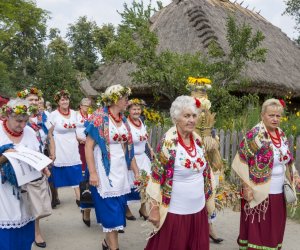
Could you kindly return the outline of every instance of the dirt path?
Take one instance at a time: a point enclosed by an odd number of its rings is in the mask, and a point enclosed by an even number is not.
[[[86,227],[83,223],[81,218],[81,214],[75,203],[75,196],[73,190],[69,188],[59,190],[61,204],[58,208],[53,210],[53,214],[41,221],[41,225],[47,244],[47,250],[97,250],[102,249],[100,243],[104,236],[101,228],[97,225],[94,212],[91,213],[91,220],[92,224],[90,228]],[[219,214],[216,224],[218,228],[219,235],[225,239],[223,243],[218,245],[211,243],[210,250],[237,250],[236,238],[238,233],[239,218],[239,214],[226,209],[226,211]],[[120,250],[143,250],[146,244],[146,236],[147,224],[141,219],[128,222],[125,230],[125,234],[120,234]],[[283,249],[286,250],[300,250],[300,225],[288,219],[286,228]],[[131,205],[133,214],[138,216],[138,204]],[[32,250],[40,250],[40,248],[33,246]]]

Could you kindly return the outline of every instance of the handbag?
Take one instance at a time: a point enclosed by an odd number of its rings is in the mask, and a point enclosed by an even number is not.
[[[294,191],[291,185],[290,184],[286,178],[283,185],[283,190],[286,203],[291,204],[289,203],[294,203],[297,199],[296,193]]]
[[[89,188],[89,181],[87,180],[83,180],[85,181],[80,182],[79,186],[80,190],[80,202],[87,204],[93,204],[93,201],[91,192]]]
[[[27,194],[29,205],[32,215],[36,218],[41,218],[49,216],[52,212],[51,201],[51,194],[50,189],[47,178],[43,175],[42,177],[34,181],[27,183],[25,187],[24,187],[27,192]]]

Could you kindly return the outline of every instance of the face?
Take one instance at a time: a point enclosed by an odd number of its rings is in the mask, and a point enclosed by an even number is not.
[[[90,106],[91,105],[80,105],[80,108],[83,113],[87,113]]]
[[[194,131],[196,124],[197,118],[197,114],[196,114],[190,109],[186,109],[182,111],[177,120],[176,123],[177,128],[179,129],[181,133],[191,133]]]
[[[119,108],[121,112],[124,112],[126,109],[128,105],[128,96],[123,96],[125,97],[120,98],[115,105]]]
[[[33,95],[32,94],[28,95],[26,99],[29,103],[29,105],[34,106],[38,107],[36,106],[38,106],[39,99],[37,95]]]
[[[68,97],[64,96],[62,96],[58,102],[59,107],[64,109],[68,109],[69,107],[70,101]]]
[[[19,133],[23,131],[28,121],[28,116],[26,115],[10,115],[7,120],[7,124],[10,130],[11,130],[16,133]]]
[[[40,110],[44,110],[44,100],[43,99],[39,99],[38,104],[38,109]]]
[[[261,114],[261,118],[264,123],[266,127],[269,131],[273,131],[277,128],[279,127],[282,114],[283,110],[280,108],[276,106],[267,106],[265,113]]]
[[[139,105],[132,105],[129,109],[129,114],[132,119],[136,120],[141,116],[142,110],[141,106]]]

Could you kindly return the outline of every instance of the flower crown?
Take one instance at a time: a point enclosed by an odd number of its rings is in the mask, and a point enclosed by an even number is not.
[[[134,99],[129,100],[128,104],[129,106],[134,105],[139,105],[146,106],[146,102],[144,100],[136,98],[132,98]]]
[[[33,87],[29,89],[25,89],[17,93],[17,96],[22,99],[26,99],[27,96],[31,94],[37,95],[40,99],[41,98],[43,94],[41,90],[40,90],[35,87]]]
[[[71,96],[68,90],[59,90],[61,91],[57,91],[54,96],[54,100],[57,104],[58,102],[61,98],[63,96],[67,96],[68,99],[70,99],[70,95]]]
[[[210,79],[206,78],[202,78],[188,77],[187,82],[189,83],[186,86],[187,90],[191,91],[200,90],[204,90],[209,89],[213,86],[211,86],[212,82]]]
[[[127,95],[130,95],[131,93],[131,89],[128,87],[126,87],[120,86],[123,87],[117,90],[115,89],[110,91],[110,93],[103,93],[99,98],[98,96],[97,103],[99,107],[102,103],[103,104],[106,106],[111,106],[111,105],[116,103],[118,100]]]
[[[29,116],[38,112],[38,108],[35,106],[31,106],[27,107],[26,105],[16,105],[15,107],[11,107],[5,104],[5,105],[2,106],[0,110],[1,113],[7,116],[12,114],[21,115],[29,115]]]

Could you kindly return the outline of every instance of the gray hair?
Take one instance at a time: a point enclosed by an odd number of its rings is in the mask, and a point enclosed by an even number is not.
[[[272,98],[267,100],[263,103],[262,107],[261,114],[264,114],[266,111],[267,107],[272,106],[278,109],[281,109],[282,112],[284,109],[282,105],[278,99]]]
[[[80,105],[85,105],[90,106],[91,104],[91,100],[88,98],[83,98],[80,103]]]
[[[195,102],[195,98],[188,96],[183,95],[178,97],[173,101],[173,102],[170,109],[170,115],[173,122],[175,124],[179,117],[182,112],[186,109],[190,109],[193,113],[198,115],[199,114],[199,110],[196,106]]]

